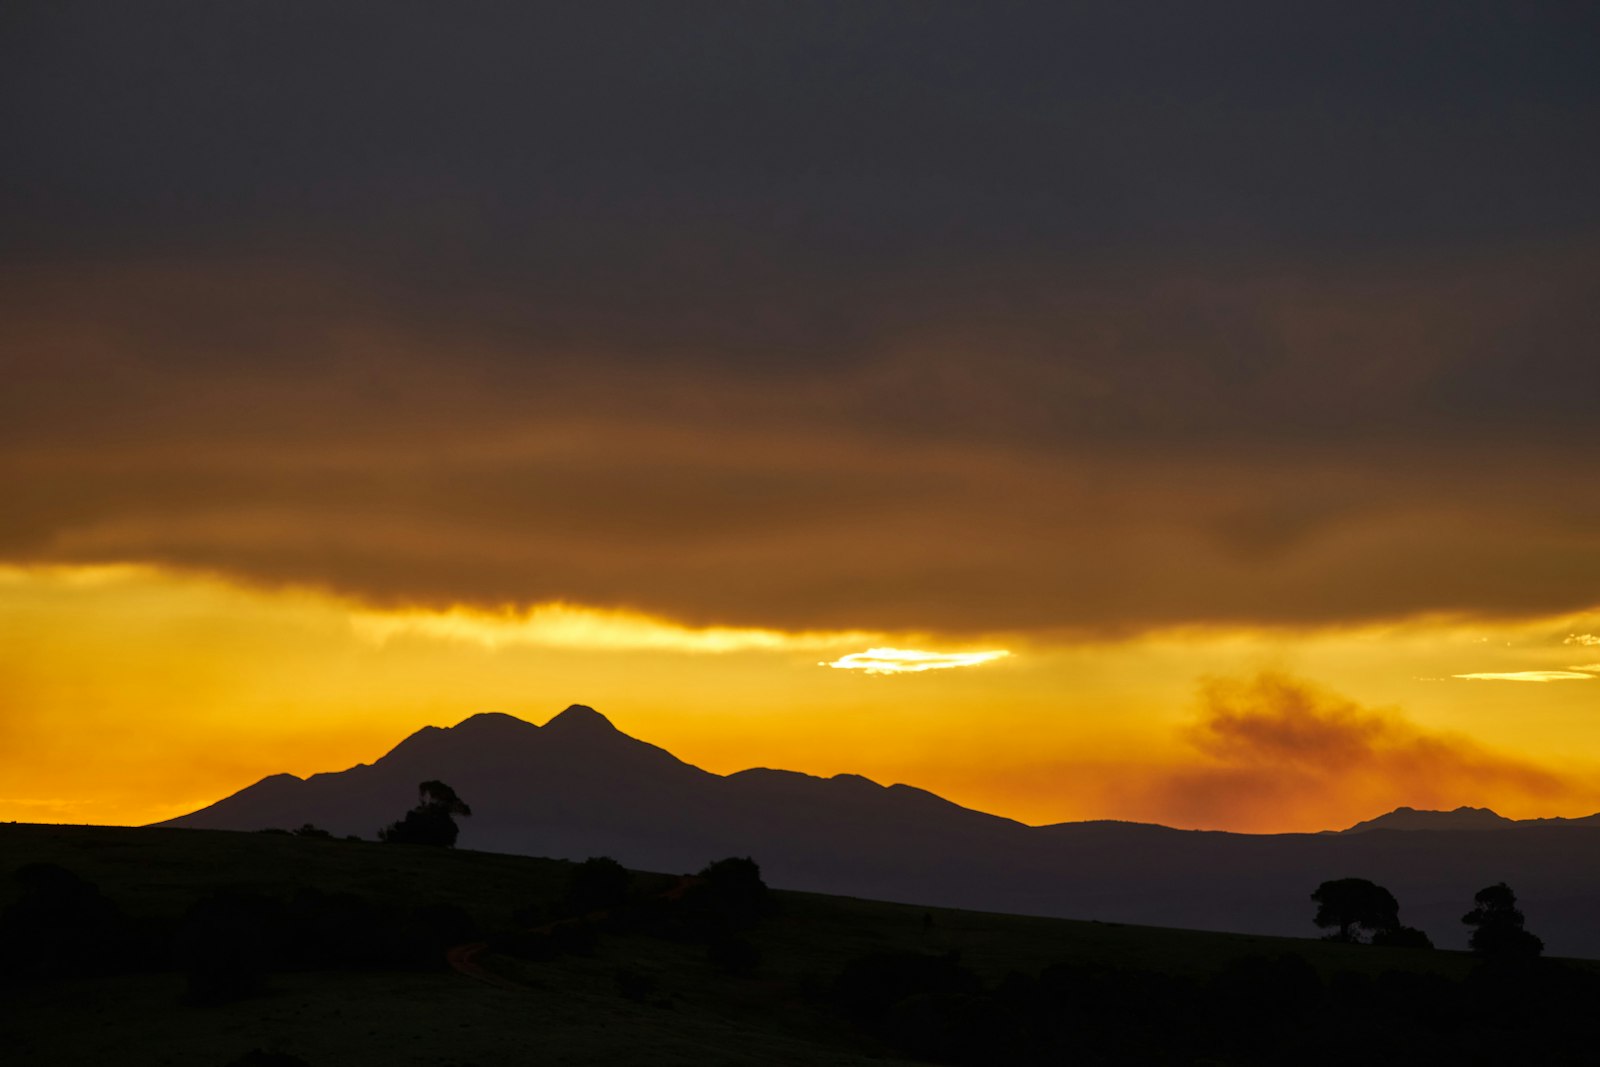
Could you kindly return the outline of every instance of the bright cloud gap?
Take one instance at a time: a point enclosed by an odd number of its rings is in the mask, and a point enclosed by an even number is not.
[[[818,665],[839,669],[860,670],[870,675],[912,673],[975,666],[1009,656],[1009,650],[994,650],[971,652],[945,653],[884,647],[878,647],[846,655],[837,660]]]
[[[1485,672],[1452,675],[1455,679],[1472,680],[1527,682],[1543,683],[1556,681],[1577,680],[1592,680],[1596,675],[1581,671],[1569,670],[1534,670],[1515,672]]]
[[[873,635],[856,632],[790,632],[758,628],[686,626],[675,621],[626,610],[596,608],[556,602],[536,605],[521,610],[487,611],[458,606],[442,610],[352,611],[350,623],[360,637],[381,645],[398,637],[417,637],[482,645],[491,649],[517,645],[600,650],[650,650],[709,653],[827,648],[870,640]]]

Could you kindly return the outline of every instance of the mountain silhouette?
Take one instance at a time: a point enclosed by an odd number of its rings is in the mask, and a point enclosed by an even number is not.
[[[1538,826],[1600,826],[1600,814],[1571,819],[1562,817],[1515,820],[1504,817],[1489,809],[1463,806],[1450,811],[1419,810],[1403,806],[1376,818],[1360,822],[1338,833],[1348,834],[1361,833],[1376,829],[1397,830],[1486,830],[1511,829]]]
[[[576,859],[607,854],[636,869],[692,871],[723,855],[753,855],[770,883],[784,888],[984,910],[1266,934],[1315,935],[1309,894],[1322,880],[1367,877],[1396,893],[1404,921],[1427,931],[1440,947],[1464,947],[1466,931],[1458,921],[1478,888],[1501,881],[1513,883],[1529,921],[1555,954],[1600,956],[1600,925],[1594,922],[1594,901],[1600,898],[1600,818],[1512,821],[1485,809],[1430,812],[1403,808],[1336,833],[1259,835],[1179,830],[1151,824],[1097,821],[1035,827],[963,807],[908,784],[883,785],[853,773],[826,778],[768,767],[715,775],[622,732],[592,707],[573,705],[541,726],[501,713],[477,714],[450,728],[424,727],[372,764],[313,776],[274,775],[205,808],[160,825],[242,830],[315,824],[341,835],[370,836],[415,804],[418,782],[435,778],[451,784],[475,811],[461,822],[460,848]]]
[[[1515,821],[1501,816],[1489,809],[1463,806],[1451,811],[1419,810],[1404,806],[1370,820],[1361,821],[1340,833],[1359,833],[1379,829],[1410,830],[1485,830],[1510,828],[1517,825]]]

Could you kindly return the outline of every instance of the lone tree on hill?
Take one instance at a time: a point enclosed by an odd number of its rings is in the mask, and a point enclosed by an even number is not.
[[[750,857],[730,857],[711,863],[694,878],[682,896],[679,912],[686,925],[698,936],[715,939],[755,925],[772,910],[773,902],[767,887],[761,878],[759,865]]]
[[[419,804],[408,812],[402,820],[379,831],[380,840],[387,843],[420,844],[452,848],[460,831],[453,816],[471,817],[471,808],[460,799],[453,788],[441,781],[431,780],[419,784]]]
[[[1516,906],[1515,893],[1503,882],[1481,889],[1475,896],[1475,908],[1462,917],[1462,922],[1474,928],[1469,939],[1471,949],[1488,961],[1505,963],[1532,960],[1542,953],[1544,945],[1542,940],[1524,928],[1524,915]]]
[[[607,910],[622,904],[626,899],[631,878],[627,870],[610,856],[592,857],[570,869],[564,900],[567,910],[575,914]]]
[[[1323,882],[1310,896],[1319,906],[1313,921],[1318,927],[1338,929],[1326,936],[1327,940],[1362,944],[1364,931],[1369,938],[1400,929],[1397,900],[1388,890],[1368,880],[1359,878],[1345,878]]]

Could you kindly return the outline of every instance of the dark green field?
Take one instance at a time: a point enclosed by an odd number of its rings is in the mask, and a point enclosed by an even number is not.
[[[1464,954],[986,914],[784,892],[772,912],[741,935],[759,951],[759,963],[734,973],[711,964],[704,944],[601,923],[593,953],[519,959],[487,950],[476,957],[491,981],[436,965],[411,969],[276,969],[257,993],[214,1003],[192,1003],[181,968],[39,977],[47,960],[10,960],[0,1041],[7,1063],[225,1065],[253,1049],[290,1054],[312,1065],[373,1064],[651,1063],[662,1064],[898,1062],[894,1040],[837,1010],[828,990],[851,961],[883,952],[955,953],[988,989],[1000,989],[1009,974],[1035,976],[1053,964],[1069,963],[1085,974],[1137,975],[1154,983],[1149,1002],[1119,1004],[1115,1011],[1159,1029],[1174,997],[1286,954],[1302,957],[1328,989],[1379,989],[1421,980],[1435,990],[1470,986],[1478,965]],[[96,884],[130,921],[166,930],[206,893],[229,886],[279,898],[307,888],[354,894],[398,908],[444,903],[466,910],[489,939],[552,913],[574,866],[560,861],[409,846],[214,831],[13,825],[0,826],[0,871],[39,861],[59,865]],[[1155,1049],[1169,1062],[1272,1062],[1273,1055],[1249,1044],[1236,1055],[1227,1042],[1189,1057],[1144,1035],[1129,1045],[1128,1063]],[[1274,1037],[1315,1048],[1325,1023],[1313,1005],[1284,1029],[1282,1014],[1263,1004],[1264,1026]],[[676,882],[670,876],[634,875],[634,895],[653,898]],[[1102,1034],[1085,1047],[1088,1062],[1119,1061]],[[1395,1037],[1395,1048],[1426,1048],[1430,1030]],[[7,877],[0,906],[11,903],[18,890]]]

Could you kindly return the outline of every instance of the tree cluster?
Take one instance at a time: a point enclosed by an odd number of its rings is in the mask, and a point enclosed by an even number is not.
[[[1322,882],[1310,897],[1318,906],[1313,923],[1331,931],[1324,939],[1349,943],[1367,943],[1386,947],[1433,948],[1431,941],[1423,931],[1400,924],[1398,902],[1389,890],[1363,878],[1345,878]],[[1475,907],[1462,918],[1462,922],[1474,928],[1468,943],[1473,951],[1486,960],[1500,964],[1531,960],[1543,951],[1543,941],[1524,928],[1524,917],[1509,886],[1502,882],[1482,889],[1475,896]]]
[[[1333,930],[1325,939],[1349,943],[1371,943],[1379,946],[1433,948],[1431,941],[1423,931],[1400,924],[1398,902],[1390,891],[1368,880],[1359,878],[1344,878],[1323,882],[1310,896],[1318,906],[1313,922],[1319,927]]]

